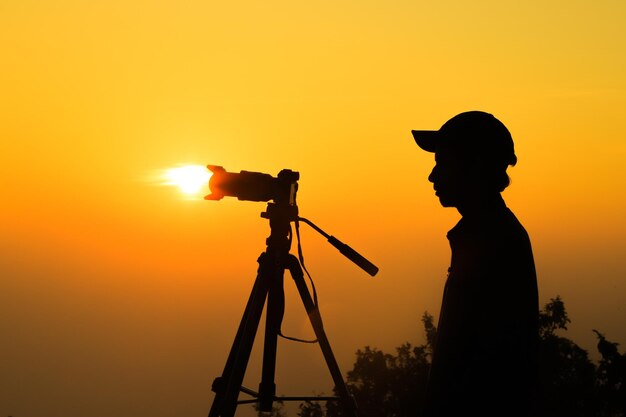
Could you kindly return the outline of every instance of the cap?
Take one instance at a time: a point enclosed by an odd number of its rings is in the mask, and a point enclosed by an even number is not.
[[[511,135],[506,126],[491,114],[480,111],[469,111],[457,115],[450,119],[438,130],[412,130],[413,136],[418,146],[428,152],[439,152],[446,149],[462,151],[474,155],[479,154],[489,156],[509,165],[514,165],[517,160]]]

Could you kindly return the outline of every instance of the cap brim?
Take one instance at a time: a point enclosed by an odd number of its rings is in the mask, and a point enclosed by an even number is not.
[[[414,136],[415,141],[420,148],[428,152],[436,152],[439,147],[441,139],[439,131],[425,130],[412,130],[413,138]]]

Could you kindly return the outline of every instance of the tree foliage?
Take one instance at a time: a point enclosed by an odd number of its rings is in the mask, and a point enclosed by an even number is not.
[[[537,417],[626,417],[626,354],[619,354],[618,344],[607,340],[603,334],[594,330],[598,338],[598,350],[602,358],[597,365],[590,360],[586,351],[559,333],[565,332],[570,321],[562,299],[558,296],[549,302],[539,314],[540,360],[538,397],[535,413]],[[417,346],[406,343],[396,348],[394,355],[368,346],[357,351],[354,365],[347,375],[347,385],[357,404],[360,417],[419,417],[425,400],[426,385],[437,331],[431,315],[425,313],[421,319],[427,343]],[[299,417],[340,417],[342,413],[336,402],[328,402],[324,405],[314,402],[307,402],[300,406]]]
[[[599,397],[603,400],[600,404],[602,415],[611,416],[626,416],[626,354],[620,354],[618,350],[618,343],[608,341],[600,332],[593,330],[596,334],[599,340],[598,345],[598,350],[602,356],[597,369],[596,380]]]
[[[539,316],[540,327],[539,362],[539,404],[537,412],[538,416],[553,417],[587,417],[595,415],[593,411],[597,408],[595,390],[595,376],[596,368],[589,358],[587,352],[572,341],[557,334],[556,330],[567,330],[567,325],[570,321],[562,301],[558,296],[549,302]]]
[[[414,346],[407,342],[396,348],[395,354],[385,353],[378,349],[367,346],[363,349],[357,350],[354,366],[347,374],[347,385],[358,406],[359,417],[376,417],[387,416],[391,417],[414,416],[418,415],[425,398],[426,386],[436,333],[436,328],[433,323],[433,318],[429,313],[424,313],[422,320],[427,342],[422,345]],[[324,414],[319,414],[322,408],[319,404],[305,403],[300,408],[300,417],[338,417],[342,416],[340,408],[336,402],[328,402],[324,408]]]

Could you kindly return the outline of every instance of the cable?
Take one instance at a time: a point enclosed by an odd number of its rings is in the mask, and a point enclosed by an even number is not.
[[[296,218],[295,225],[296,235],[297,241],[298,257],[300,264],[308,277],[311,283],[312,288],[313,292],[313,301],[316,308],[318,308],[318,301],[316,289],[312,277],[306,267],[304,262],[304,258],[301,243],[301,239],[299,229],[299,223]],[[283,338],[292,341],[302,343],[306,343],[311,344],[318,343],[318,339],[310,340],[302,339],[294,337],[283,335],[281,326],[279,329],[278,335]],[[290,242],[292,237],[292,232],[290,227]]]
[[[315,285],[313,280],[310,274],[305,265],[304,261],[303,250],[302,250],[300,233],[299,224],[299,219],[296,219],[295,222],[296,235],[297,239],[297,243],[298,255],[300,263],[303,269],[310,280],[313,292],[313,299],[315,307],[319,309],[318,299]]]

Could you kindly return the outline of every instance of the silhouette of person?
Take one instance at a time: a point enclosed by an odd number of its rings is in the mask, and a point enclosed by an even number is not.
[[[412,130],[415,141],[422,149],[435,154],[435,165],[428,179],[434,186],[435,193],[443,207],[455,207],[463,217],[447,235],[453,253],[444,291],[427,391],[426,415],[430,417],[465,416],[528,416],[534,401],[537,364],[538,321],[538,295],[536,275],[530,240],[524,228],[505,204],[500,193],[511,183],[505,170],[517,162],[512,138],[507,128],[491,114],[472,110],[455,116],[436,131]]]

